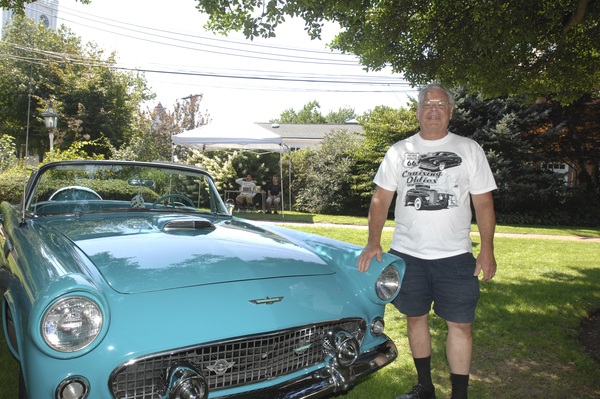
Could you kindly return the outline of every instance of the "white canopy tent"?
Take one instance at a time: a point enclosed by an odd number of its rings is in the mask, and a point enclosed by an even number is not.
[[[268,152],[278,152],[280,155],[280,176],[283,177],[282,168],[282,153],[289,153],[289,149],[285,144],[280,136],[269,131],[253,123],[248,123],[244,124],[228,122],[214,122],[173,136],[173,145],[181,145],[203,151],[227,150],[238,149],[245,151],[254,150],[262,150]],[[289,209],[291,209],[291,191],[289,191]],[[283,179],[280,179],[283,194],[284,186]],[[290,179],[291,186],[291,173],[289,173]],[[282,218],[284,213],[282,206]]]

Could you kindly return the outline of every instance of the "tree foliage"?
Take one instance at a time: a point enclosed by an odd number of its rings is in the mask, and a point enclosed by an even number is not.
[[[553,124],[562,126],[561,133],[556,141],[550,143],[543,149],[544,153],[554,154],[571,167],[576,170],[581,185],[585,185],[587,189],[597,192],[600,188],[600,159],[598,155],[600,151],[600,99],[587,95],[567,107],[554,107],[550,117]],[[591,168],[591,174],[587,171]]]
[[[4,134],[0,139],[0,173],[4,170],[15,166],[17,162],[16,149],[13,137]]]
[[[283,111],[278,119],[269,120],[273,123],[284,123],[307,124],[343,124],[347,121],[357,117],[353,108],[347,107],[341,108],[337,111],[331,111],[325,116],[322,115],[320,111],[320,104],[315,100],[304,105],[303,109],[297,112],[292,108]]]
[[[41,115],[51,100],[59,115],[59,130],[55,144],[59,148],[66,149],[76,140],[94,140],[104,136],[114,147],[120,147],[131,133],[140,104],[152,98],[142,74],[130,72],[118,72],[110,68],[115,62],[116,53],[106,56],[102,50],[90,43],[82,45],[80,39],[64,26],[55,31],[47,29],[40,24],[35,24],[28,18],[14,17],[11,25],[5,27],[0,45],[0,116],[4,122],[0,128],[0,132],[15,137],[18,151],[23,154],[27,142],[29,152],[42,156],[49,147],[48,131]],[[29,113],[29,134],[26,133]],[[28,97],[31,91],[31,105]]]
[[[113,158],[146,161],[153,161],[158,160],[171,161],[173,154],[180,160],[184,160],[190,155],[191,151],[185,147],[179,146],[173,148],[172,136],[201,126],[209,123],[210,119],[208,112],[203,114],[200,110],[200,106],[203,96],[190,96],[189,101],[178,101],[174,104],[173,111],[169,111],[159,103],[152,111],[142,112],[138,118],[136,127],[128,138],[127,146],[113,149]]]
[[[304,149],[290,153],[294,179],[293,188],[296,210],[314,213],[341,214],[350,214],[357,213],[358,209],[354,206],[352,199],[356,197],[356,193],[353,189],[353,177],[351,171],[355,161],[354,157],[360,145],[359,141],[354,135],[346,130],[341,129],[327,135],[319,147]]]
[[[588,225],[600,222],[600,194],[597,183],[580,180],[580,185],[574,188],[565,187],[565,175],[547,168],[553,164],[579,165],[584,172],[590,164],[597,170],[598,160],[591,156],[600,150],[597,131],[588,122],[598,119],[600,108],[593,114],[591,108],[587,107],[588,114],[579,114],[577,104],[566,107],[552,101],[541,101],[531,104],[524,104],[525,99],[521,97],[504,97],[487,99],[480,95],[470,94],[462,87],[456,90],[456,107],[449,129],[455,133],[475,139],[485,150],[499,188],[493,192],[498,220],[505,223],[550,224],[571,224]],[[579,144],[573,147],[570,138]],[[580,121],[577,127],[576,118]]]
[[[545,145],[557,139],[560,132],[560,126],[556,127],[551,124],[549,118],[552,108],[546,103],[523,104],[524,99],[517,97],[504,97],[487,99],[480,95],[468,94],[464,88],[458,88],[456,94],[456,107],[448,129],[457,134],[472,138],[480,144],[486,153],[498,187],[494,194],[496,211],[501,214],[512,213],[527,214],[534,210],[547,212],[558,205],[557,193],[564,191],[564,177],[543,166],[559,162],[559,157],[544,154],[542,150]]]
[[[7,9],[11,9],[18,15],[24,15],[24,10],[26,5],[36,2],[36,0],[0,0],[0,7]],[[92,0],[76,0],[83,4],[90,4]]]
[[[532,99],[553,94],[565,104],[569,104],[591,90],[597,92],[600,88],[600,2],[587,0],[544,0],[536,1],[504,0],[490,1],[468,0],[463,1],[447,0],[420,1],[402,0],[369,1],[347,0],[316,1],[302,0],[293,2],[270,0],[199,0],[198,9],[209,14],[208,28],[219,32],[242,31],[248,38],[275,36],[275,28],[289,16],[304,18],[305,29],[312,38],[320,37],[323,21],[334,21],[340,24],[341,31],[331,44],[332,48],[357,55],[367,69],[376,70],[389,65],[415,86],[438,79],[448,86],[463,84],[490,97],[508,94],[528,95]]]
[[[321,105],[316,101],[312,101],[304,105],[303,109],[297,112],[292,108],[287,109],[282,112],[279,119],[272,120],[271,122],[280,123],[314,124],[322,124],[326,123],[326,119],[319,110]]]
[[[350,120],[356,119],[357,117],[354,108],[345,107],[343,108],[339,108],[338,111],[330,111],[325,117],[327,124],[343,124]]]

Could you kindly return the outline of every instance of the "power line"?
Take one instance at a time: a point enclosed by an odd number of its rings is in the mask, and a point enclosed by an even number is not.
[[[62,6],[60,12],[74,16],[79,17],[77,14],[70,13],[62,10],[67,10],[86,15],[92,17],[107,21],[110,21],[119,24],[150,30],[154,32],[161,32],[170,34],[207,40],[227,43],[231,43],[237,45],[252,47],[261,47],[281,50],[303,52],[314,53],[318,53],[326,55],[332,55],[349,56],[349,55],[336,51],[331,51],[306,49],[284,46],[271,45],[245,41],[243,42],[195,34],[190,34],[166,30],[160,29],[154,27],[150,28],[142,25],[133,24],[98,16],[67,8]],[[100,22],[86,17],[80,17],[82,18],[87,19],[93,22]],[[113,26],[119,27],[117,24]],[[121,28],[125,30],[129,28]]]
[[[13,58],[41,65],[53,62],[95,68],[99,67],[128,72],[149,74],[159,76],[185,77],[195,79],[209,79],[195,86],[268,91],[346,93],[387,93],[392,92],[398,97],[391,87],[401,87],[403,91],[412,91],[407,83],[396,77],[369,76],[345,74],[315,74],[306,72],[298,73],[282,71],[273,71],[224,68],[200,68],[196,66],[166,65],[144,62],[145,67],[131,67],[113,60],[93,60],[81,55],[47,52],[36,50],[38,55],[46,59]],[[332,51],[303,49],[250,42],[242,42],[148,27],[119,21],[73,10],[66,7],[60,7],[60,14],[70,15],[75,21],[58,16],[63,21],[137,41],[153,43],[159,45],[205,53],[238,57],[243,59],[329,66],[346,66],[357,67],[362,66],[355,60],[339,60],[350,55]],[[279,50],[290,54],[274,54],[269,52],[254,50],[258,48],[273,50]],[[171,85],[194,86],[188,79],[184,82],[167,82]],[[113,29],[105,29],[88,25],[100,23]],[[214,84],[213,77],[219,82],[232,82],[229,86]],[[211,41],[218,45],[200,43],[192,40]],[[279,86],[284,84],[297,83],[300,87]],[[84,20],[87,24],[76,22],[78,18]],[[245,81],[242,86],[233,82]],[[252,85],[253,82],[260,83],[260,86]],[[13,57],[5,54],[0,57]],[[150,36],[145,38],[134,35]],[[327,57],[318,58],[319,54]],[[212,50],[197,47],[208,47]]]
[[[356,80],[351,77],[342,75],[342,76],[325,75],[321,76],[304,76],[294,77],[249,75],[245,70],[243,74],[237,75],[233,73],[211,72],[177,71],[172,71],[144,68],[134,68],[108,64],[104,63],[90,62],[86,59],[76,55],[39,50],[17,45],[12,45],[14,49],[33,51],[53,59],[43,59],[11,55],[7,54],[0,54],[1,57],[10,58],[23,61],[32,62],[41,65],[49,63],[55,63],[68,64],[91,67],[99,67],[134,72],[154,73],[172,75],[196,76],[238,79],[280,81],[314,83],[344,84],[363,85],[380,85],[389,86],[390,84],[401,85],[409,85],[405,82],[399,83],[397,78],[388,79]],[[364,79],[362,76],[357,78]]]
[[[179,39],[157,35],[153,32],[163,32],[168,34],[201,39],[204,40],[212,40],[244,46],[248,46],[251,44],[222,40],[196,35],[192,35],[135,25],[116,21],[119,24],[150,30],[154,33],[150,33],[127,27],[120,26],[114,23],[103,22],[103,25],[107,25],[127,31],[151,36],[153,38],[146,38],[134,36],[128,34],[118,33],[111,30],[88,25],[61,17],[57,17],[61,20],[89,28],[138,40],[171,47],[214,54],[270,61],[300,63],[316,63],[322,65],[335,65],[358,66],[357,60],[342,60],[336,61],[323,58],[318,58],[294,55],[265,53],[254,49],[248,50],[222,46],[218,46],[194,41]],[[255,45],[258,47],[264,47],[288,51],[305,52],[314,52],[316,51],[305,50],[283,47],[260,45]],[[224,50],[229,52],[203,49],[188,46],[188,44]],[[326,55],[332,54],[337,56],[350,57],[341,53],[327,53],[321,50],[320,54]],[[166,43],[157,39],[169,40],[185,44],[178,44]],[[236,52],[258,54],[258,55],[252,55],[236,54]],[[78,17],[76,14],[60,11],[66,14]],[[115,22],[114,20],[100,17],[105,20]],[[87,18],[83,18],[93,22],[99,22]],[[258,56],[260,55],[266,55],[267,57]],[[274,56],[279,58],[271,58]]]

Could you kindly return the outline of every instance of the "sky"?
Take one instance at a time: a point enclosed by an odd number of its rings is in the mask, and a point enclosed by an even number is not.
[[[293,109],[298,112],[310,101],[318,101],[323,115],[341,108],[353,108],[358,116],[380,105],[398,108],[407,106],[408,96],[416,96],[416,92],[397,74],[388,69],[377,72],[366,72],[354,56],[333,52],[325,46],[340,32],[334,23],[325,25],[321,40],[312,40],[303,29],[305,23],[300,19],[289,19],[277,29],[275,38],[248,40],[241,33],[233,32],[225,36],[207,31],[203,27],[208,17],[198,11],[194,0],[92,0],[92,4],[85,5],[73,0],[59,0],[58,25],[64,24],[85,42],[92,41],[107,51],[117,51],[119,67],[144,70],[150,89],[157,94],[156,99],[144,106],[152,108],[159,102],[171,111],[175,102],[191,95],[203,94],[200,110],[209,114],[213,121],[264,122],[278,118],[284,110]]]

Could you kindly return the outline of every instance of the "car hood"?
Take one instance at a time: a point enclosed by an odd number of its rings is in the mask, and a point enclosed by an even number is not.
[[[166,230],[165,225],[170,221],[187,219],[180,216],[154,216],[134,218],[128,217],[104,219],[85,215],[75,220],[51,222],[52,226],[66,236],[88,256],[114,290],[123,293],[136,293],[237,281],[266,279],[301,276],[334,274],[335,270],[320,257],[286,238],[255,225],[237,220],[220,220],[206,228]]]

